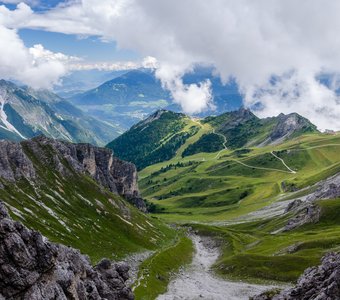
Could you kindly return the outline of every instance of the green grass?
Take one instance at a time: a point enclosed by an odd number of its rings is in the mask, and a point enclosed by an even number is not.
[[[38,157],[24,144],[24,150],[34,164],[38,175],[35,185],[22,178],[16,185],[3,181],[4,188],[0,190],[0,197],[5,203],[14,219],[18,220],[28,227],[39,231],[52,241],[71,246],[78,249],[83,253],[89,255],[93,263],[105,257],[116,260],[121,259],[131,253],[148,250],[155,250],[172,240],[176,235],[175,231],[156,218],[142,213],[136,208],[123,199],[100,186],[88,176],[79,174],[74,171],[63,157],[59,157],[61,164],[69,174],[65,175],[55,171],[53,152],[50,146],[40,145],[44,158]]]
[[[139,274],[140,282],[135,283],[135,287],[134,292],[137,300],[150,300],[154,299],[159,295],[165,293],[170,280],[174,277],[181,267],[186,265],[191,262],[194,249],[193,248],[192,242],[189,238],[181,236],[175,243],[165,248],[158,251],[151,257],[143,262],[140,268]]]
[[[288,217],[283,217],[266,220],[247,223],[225,227],[220,227],[205,225],[191,225],[203,235],[209,235],[221,241],[222,249],[222,254],[214,267],[215,271],[222,276],[227,278],[247,280],[254,282],[265,281],[271,281],[294,282],[306,268],[314,265],[318,265],[321,257],[327,252],[340,250],[340,199],[335,199],[331,200],[321,200],[317,202],[321,209],[321,218],[319,222],[315,224],[308,224],[293,231],[276,234],[272,234],[273,231],[282,227],[286,224]]]
[[[261,148],[250,148],[233,151],[224,150],[217,159],[216,153],[201,153],[182,158],[178,156],[168,161],[145,168],[140,173],[140,186],[144,197],[157,208],[157,216],[168,221],[184,223],[189,221],[204,222],[231,220],[261,208],[273,202],[277,201],[283,192],[283,183],[294,189],[305,187],[317,182],[340,171],[340,160],[337,154],[340,147],[340,136],[335,136],[310,134],[276,146],[268,146]],[[293,174],[276,158],[270,152],[272,151],[298,173]]]
[[[284,192],[283,183],[297,189],[308,187],[321,180],[340,172],[340,137],[321,134],[311,134],[295,138],[280,145],[257,148],[238,149],[234,151],[225,150],[216,158],[216,153],[200,153],[183,158],[178,156],[168,161],[145,168],[140,174],[140,186],[143,194],[155,207],[155,216],[166,221],[190,225],[204,234],[213,236],[221,241],[222,254],[214,268],[219,275],[227,278],[254,281],[271,281],[294,282],[307,267],[319,264],[320,259],[326,252],[340,249],[340,200],[327,200],[318,202],[322,209],[322,217],[319,223],[307,225],[290,232],[271,234],[276,230],[282,228],[288,221],[289,215],[271,219],[253,220],[237,225],[221,225],[226,221],[230,222],[243,216],[247,221],[247,214],[258,210],[276,201],[302,196],[314,189],[310,187],[304,191]],[[271,155],[272,151],[297,173],[291,173],[280,160]],[[294,251],[288,250],[295,247]]]

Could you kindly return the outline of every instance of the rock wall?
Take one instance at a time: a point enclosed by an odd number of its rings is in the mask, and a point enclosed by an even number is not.
[[[95,267],[91,266],[88,258],[75,249],[49,242],[39,233],[28,229],[21,224],[12,220],[8,214],[4,204],[0,201],[0,300],[53,300],[76,299],[83,300],[88,299],[97,300],[101,299],[116,300],[130,300],[134,299],[131,289],[125,285],[128,278],[128,266],[122,263],[113,263],[105,258]]]
[[[37,160],[45,166],[51,168],[65,176],[73,176],[72,172],[89,175],[100,185],[119,195],[124,197],[143,211],[147,211],[144,201],[140,198],[137,181],[137,171],[134,164],[120,160],[113,156],[111,149],[97,147],[87,144],[74,144],[48,138],[43,136],[41,136],[19,143],[4,141],[0,141],[0,178],[10,182],[14,182],[19,179],[24,178],[36,181],[37,174],[36,167],[30,156],[34,156]],[[64,164],[65,159],[69,165]]]

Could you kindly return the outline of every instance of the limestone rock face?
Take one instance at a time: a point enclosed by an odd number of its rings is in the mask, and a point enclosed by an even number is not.
[[[116,264],[104,258],[95,268],[91,266],[88,258],[75,249],[49,242],[39,233],[28,229],[21,224],[12,220],[8,214],[4,204],[0,201],[0,299],[17,300],[29,300],[76,299],[83,300],[87,299],[130,300],[134,299],[131,289],[127,287],[125,282],[128,278],[128,266],[122,263]]]
[[[337,174],[325,180],[318,183],[318,187],[315,192],[312,193],[308,198],[309,201],[313,201],[321,199],[334,199],[340,197],[340,173]]]
[[[287,115],[281,114],[278,117],[278,122],[270,136],[271,141],[280,141],[286,137],[290,136],[296,132],[299,131],[308,131],[312,132],[317,130],[315,125],[311,124],[308,120],[295,113],[292,113]]]
[[[289,231],[296,228],[300,227],[303,225],[311,223],[316,223],[320,220],[321,212],[321,208],[316,204],[308,201],[304,202],[298,199],[298,200],[293,201],[287,208],[286,212],[292,211],[290,210],[296,211],[296,213],[288,222],[284,228],[284,231]]]
[[[110,149],[97,147],[87,144],[74,144],[49,138],[40,136],[20,143],[4,141],[0,141],[0,178],[10,182],[14,182],[22,178],[26,178],[27,180],[36,179],[37,175],[36,167],[31,157],[32,156],[41,163],[61,174],[65,177],[72,176],[74,172],[91,176],[98,184],[111,191],[124,197],[143,211],[147,211],[144,201],[140,198],[137,181],[137,171],[135,165],[131,163],[123,161],[115,157]]]
[[[36,177],[35,170],[32,163],[27,156],[23,150],[21,145],[17,143],[8,141],[0,141],[0,177],[8,181],[13,182],[22,178],[33,179]]]
[[[259,295],[252,298],[254,300],[307,300],[311,299],[318,300],[340,300],[340,254],[334,253],[330,253],[323,257],[321,265],[307,269],[299,279],[296,286],[275,295],[268,296],[268,292]]]

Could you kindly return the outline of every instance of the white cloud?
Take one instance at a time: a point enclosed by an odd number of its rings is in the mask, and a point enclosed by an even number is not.
[[[141,67],[142,65],[138,63],[134,62],[130,62],[129,61],[125,62],[118,62],[114,63],[108,62],[104,62],[90,63],[86,62],[74,63],[70,63],[67,68],[71,71],[90,70],[95,70],[93,69],[107,71],[128,70],[136,69]]]
[[[156,58],[150,56],[146,56],[141,62],[131,61],[108,62],[88,62],[84,61],[71,63],[73,62],[68,63],[68,69],[72,71],[81,70],[92,70],[94,69],[107,71],[128,70],[136,69],[140,68],[157,69],[159,66],[158,62]]]
[[[279,78],[273,83],[269,83],[258,88],[250,89],[249,87],[245,92],[245,103],[251,106],[255,104],[260,104],[261,108],[258,112],[259,116],[264,117],[271,115],[276,115],[282,112],[283,113],[299,112],[303,115],[309,118],[310,121],[318,125],[319,129],[323,130],[331,128],[339,129],[340,104],[339,99],[335,92],[319,82],[312,74],[306,74],[302,75],[297,72],[292,72]]]
[[[2,5],[0,5],[0,25],[4,26],[8,28],[16,28],[25,27],[27,21],[33,16],[33,12],[31,8],[26,4],[22,2],[17,5],[17,8],[14,10],[9,10],[6,6]]]
[[[143,59],[142,65],[144,68],[157,69],[159,66],[159,64],[156,58],[151,56],[148,56]]]
[[[30,48],[29,47],[29,52],[32,56],[34,58],[34,62],[41,61],[46,61],[46,62],[50,61],[65,62],[65,63],[76,62],[81,61],[81,58],[74,56],[69,56],[59,52],[57,53],[51,51],[46,49],[40,44],[37,44]]]
[[[0,6],[0,78],[11,80],[12,79],[20,81],[35,88],[49,88],[54,84],[58,83],[60,77],[64,75],[67,70],[65,64],[66,61],[73,61],[75,57],[69,57],[61,53],[54,53],[46,49],[41,45],[36,45],[31,48],[27,48],[19,37],[15,28],[18,26],[25,26],[25,22],[33,15],[33,11],[25,3],[20,3],[15,10],[11,11],[4,6]]]
[[[66,70],[64,64],[57,60],[51,60],[44,57],[39,57],[37,53],[33,54],[31,52],[37,49],[27,49],[18,36],[15,30],[6,28],[0,25],[0,38],[1,42],[0,47],[0,78],[18,80],[35,88],[48,88],[57,83],[60,77],[65,74]]]
[[[340,73],[340,41],[337,37],[340,30],[340,19],[338,15],[340,8],[340,0],[323,0],[256,0],[185,0],[145,0],[141,1],[133,0],[83,0],[67,2],[50,11],[21,18],[15,26],[37,28],[53,31],[83,35],[97,35],[106,40],[116,40],[121,48],[133,49],[146,56],[157,57],[159,67],[157,73],[164,85],[169,88],[176,101],[182,104],[183,108],[190,112],[193,106],[195,111],[204,109],[210,105],[209,83],[202,83],[195,86],[184,86],[180,77],[195,64],[202,62],[214,65],[221,76],[226,82],[231,77],[235,78],[245,95],[245,103],[249,105],[258,102],[262,103],[262,108],[258,113],[264,116],[270,116],[280,111],[289,112],[295,111],[311,119],[322,129],[329,124],[335,129],[340,129],[339,100],[333,90],[320,84],[314,77],[323,72]],[[282,79],[275,85],[269,84],[273,74]]]

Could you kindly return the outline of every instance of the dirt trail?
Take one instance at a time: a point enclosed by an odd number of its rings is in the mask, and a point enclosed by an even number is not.
[[[291,173],[295,174],[297,172],[293,170],[285,163],[285,162],[282,158],[278,157],[272,150],[271,153],[275,158],[279,159],[282,163]]]
[[[196,251],[191,265],[181,271],[179,275],[170,282],[167,293],[159,296],[156,300],[192,300],[196,299],[215,300],[248,300],[250,296],[261,293],[263,291],[272,288],[272,286],[257,285],[240,282],[235,282],[227,281],[217,277],[211,272],[211,268],[218,258],[220,253],[217,247],[214,247],[213,243],[196,235],[191,235]]]

